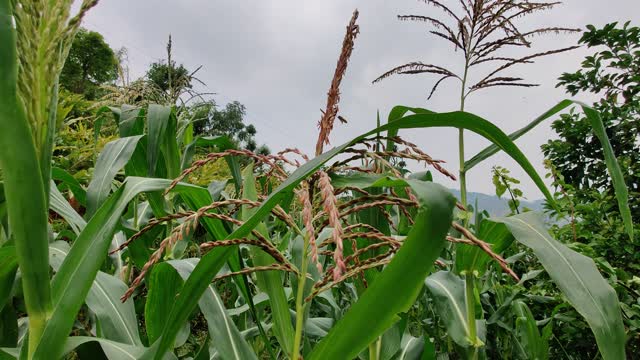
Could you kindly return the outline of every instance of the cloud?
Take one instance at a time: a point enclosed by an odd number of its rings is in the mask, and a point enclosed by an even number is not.
[[[461,53],[452,51],[446,43],[429,35],[427,25],[397,21],[396,14],[434,14],[438,11],[414,0],[390,1],[378,0],[358,1],[352,0],[336,1],[308,0],[216,1],[206,0],[172,1],[165,0],[141,1],[110,0],[101,2],[88,16],[85,25],[102,33],[113,48],[128,47],[132,76],[142,76],[149,63],[165,57],[167,35],[171,32],[174,43],[174,58],[191,69],[204,65],[198,75],[208,86],[208,90],[218,92],[218,102],[237,100],[248,106],[248,120],[258,128],[258,140],[267,144],[274,150],[295,145],[312,154],[317,135],[316,125],[326,101],[326,96],[339,52],[346,25],[354,8],[359,7],[361,30],[342,89],[341,114],[350,121],[347,125],[337,125],[331,138],[332,144],[337,145],[375,126],[377,110],[384,117],[393,106],[400,104],[430,108],[437,111],[457,110],[459,100],[459,85],[454,81],[443,84],[432,100],[425,101],[435,78],[427,75],[399,76],[372,86],[371,81],[380,74],[396,65],[415,60],[455,66],[460,63]],[[575,70],[588,52],[582,49],[538,61],[532,65],[515,68],[511,74],[523,75],[543,86],[529,89],[492,89],[473,95],[468,102],[467,109],[495,123],[507,132],[515,130],[567,96],[553,85],[562,72]],[[597,0],[569,0],[553,11],[525,19],[523,27],[555,26],[582,27],[588,23],[602,25],[640,12],[638,1],[617,1],[615,5]],[[457,170],[457,129],[439,129],[408,132],[402,135],[417,143],[433,156],[447,161],[447,169]],[[489,168],[496,164],[509,167],[522,181],[527,198],[538,198],[541,194],[506,155],[496,155],[469,173],[469,190],[493,193]],[[544,172],[539,146],[554,136],[547,123],[520,140],[518,144],[540,172]],[[579,35],[539,38],[535,51],[574,44]],[[469,133],[465,151],[468,158],[488,144],[484,139]],[[455,183],[440,178],[444,184],[455,188]]]

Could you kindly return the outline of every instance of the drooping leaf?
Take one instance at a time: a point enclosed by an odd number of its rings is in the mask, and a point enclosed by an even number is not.
[[[625,184],[623,175],[606,132],[601,118],[597,111],[590,107],[580,102],[573,100],[565,99],[544,113],[522,128],[509,135],[509,138],[514,141],[534,128],[540,123],[572,105],[579,105],[590,123],[596,136],[602,145],[606,165],[613,184],[620,211],[626,230],[633,242],[633,224],[630,209],[628,203],[628,190]],[[481,151],[469,160],[465,162],[464,166],[467,171],[496,153],[502,149],[494,143]]]
[[[73,243],[68,255],[64,260],[52,281],[52,291],[53,309],[41,340],[34,355],[57,358],[62,350],[63,343],[72,326],[78,312],[93,283],[98,271],[106,256],[108,248],[122,213],[133,198],[141,192],[158,191],[165,189],[170,185],[171,180],[129,177],[123,186],[110,196],[91,219],[83,230]],[[207,191],[199,187],[181,184],[175,191],[188,193],[192,191]]]
[[[634,232],[633,221],[629,204],[629,196],[627,187],[625,183],[624,177],[619,164],[615,156],[613,149],[606,132],[602,120],[597,111],[581,103],[582,108],[603,148],[603,151],[608,171],[611,178],[619,208],[626,230],[632,243],[634,239]]]
[[[560,102],[551,108],[522,128],[510,134],[509,137],[513,142],[545,120],[560,112],[573,104],[572,100],[565,99]],[[467,171],[501,150],[496,144],[491,144],[474,156],[465,162],[464,166]]]
[[[54,211],[63,218],[65,219],[72,229],[76,234],[76,235],[80,233],[82,228],[86,225],[86,221],[73,209],[69,203],[58,190],[53,181],[51,181],[50,190],[50,198],[49,205],[50,209]]]
[[[56,180],[61,182],[61,188],[63,186],[71,191],[76,199],[81,205],[86,207],[86,191],[75,178],[66,171],[60,168],[54,167],[52,170],[52,180]]]
[[[558,286],[569,302],[584,318],[590,326],[595,335],[599,350],[605,360],[625,358],[625,335],[620,308],[616,293],[598,271],[596,266],[592,259],[576,252],[551,237],[539,216],[533,213],[529,212],[506,218],[491,219],[495,221],[504,223],[514,235],[515,239],[527,247],[531,248],[549,275]]]
[[[454,274],[448,271],[440,271],[431,275],[425,280],[425,284],[429,290],[433,297],[438,314],[443,321],[446,327],[448,335],[459,345],[463,347],[468,347],[475,342],[471,337],[471,335],[467,320],[467,312],[465,302],[465,285],[464,281]]]
[[[123,282],[111,275],[99,271],[86,297],[85,301],[90,310],[96,315],[102,331],[102,336],[106,339],[130,345],[142,346],[138,330],[136,315],[132,298],[123,303],[119,297],[127,290],[127,286]],[[63,241],[58,241],[50,246],[50,262],[54,271],[58,271],[63,261],[67,256],[69,252],[69,245]]]
[[[127,286],[119,279],[103,272],[98,272],[95,280],[86,298],[85,302],[98,319],[103,336],[106,339],[111,340],[130,345],[142,346],[138,331],[138,323],[135,312],[133,300],[129,299],[125,302],[120,301],[120,295],[127,291]]]

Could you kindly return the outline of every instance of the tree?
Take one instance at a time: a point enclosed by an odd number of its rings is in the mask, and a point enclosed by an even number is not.
[[[564,222],[553,227],[557,237],[595,259],[601,271],[607,273],[617,292],[624,315],[624,321],[628,331],[627,354],[637,354],[640,349],[640,312],[637,285],[633,275],[640,271],[640,246],[637,241],[632,242],[623,230],[623,224],[617,207],[611,180],[606,169],[602,147],[593,132],[589,120],[581,113],[571,112],[558,118],[552,125],[560,139],[547,142],[542,148],[554,179],[554,184],[559,190],[557,202],[562,208],[558,216],[569,219],[569,223]],[[558,85],[574,96],[581,93],[591,93],[600,97],[593,105],[600,113],[615,154],[621,166],[630,194],[629,201],[636,232],[640,230],[640,29],[625,23],[621,28],[615,22],[599,28],[589,25],[579,42],[597,50],[594,54],[586,57],[581,66],[576,72],[563,74]],[[556,328],[561,342],[567,342],[565,347],[584,354],[586,349],[595,354],[595,347],[590,337],[571,338],[567,335],[581,330],[571,328],[580,323],[572,322]]]
[[[194,135],[226,136],[236,143],[240,146],[252,151],[256,151],[263,154],[269,153],[269,149],[265,145],[258,146],[255,140],[255,136],[257,132],[255,126],[251,124],[247,125],[243,122],[246,114],[246,109],[244,105],[237,101],[226,104],[224,108],[220,109],[213,101],[207,101],[198,103],[189,107],[187,111],[190,118],[192,119],[194,128]]]
[[[593,105],[600,113],[616,156],[622,167],[627,185],[631,193],[631,203],[632,215],[637,223],[640,219],[640,152],[640,27],[630,27],[628,22],[619,28],[615,22],[598,29],[590,25],[579,42],[591,48],[602,48],[583,61],[582,68],[573,73],[566,73],[561,76],[558,86],[563,86],[572,96],[581,93],[591,93],[601,96]],[[580,202],[587,202],[592,198],[591,194],[594,189],[613,195],[613,190],[604,159],[602,147],[594,135],[588,119],[580,113],[569,112],[554,122],[552,126],[561,139],[550,141],[542,147],[544,153],[563,178],[565,183],[571,186]]]
[[[168,92],[173,88],[177,88],[188,89],[192,88],[192,80],[189,71],[181,64],[176,66],[175,61],[172,61],[170,66],[166,61],[163,60],[156,62],[151,64],[149,69],[146,74],[147,78],[163,91]],[[171,72],[171,84],[169,76]]]
[[[75,37],[67,59],[60,76],[60,83],[63,87],[72,92],[85,95],[86,99],[95,99],[98,95],[100,85],[116,80],[118,76],[117,61],[114,51],[110,47],[104,40],[103,36],[97,32],[84,29],[80,29]]]

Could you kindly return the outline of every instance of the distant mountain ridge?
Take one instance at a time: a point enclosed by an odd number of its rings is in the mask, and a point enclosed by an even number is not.
[[[486,210],[493,216],[504,216],[509,214],[510,210],[508,204],[508,195],[501,198],[499,198],[495,195],[490,195],[482,193],[472,192],[468,192],[467,201],[470,205],[475,206],[477,199],[477,205],[480,210]],[[523,208],[528,208],[535,211],[542,211],[544,200],[542,199],[530,201],[522,200],[520,206]],[[460,198],[460,191],[455,189],[449,189],[456,197]]]

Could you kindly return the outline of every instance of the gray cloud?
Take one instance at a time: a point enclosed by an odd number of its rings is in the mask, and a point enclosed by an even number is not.
[[[358,1],[353,0],[333,1],[310,0],[216,1],[206,0],[172,1],[163,0],[143,1],[110,0],[101,2],[87,17],[85,26],[101,32],[113,47],[128,47],[132,77],[142,76],[149,63],[164,57],[167,37],[171,32],[174,43],[174,58],[189,68],[204,65],[198,76],[208,85],[206,90],[217,92],[219,102],[238,100],[248,107],[248,120],[257,127],[259,140],[275,150],[294,145],[312,154],[317,134],[316,125],[326,101],[326,95],[344,34],[344,29],[354,8],[359,8],[361,32],[342,86],[341,114],[349,120],[348,125],[337,125],[331,139],[333,144],[339,144],[375,126],[377,110],[384,117],[395,104],[424,107],[437,111],[457,110],[459,85],[453,81],[443,84],[437,94],[427,103],[426,98],[434,80],[431,76],[415,76],[395,77],[375,85],[370,82],[383,72],[396,65],[415,60],[443,64],[453,67],[460,63],[460,53],[453,52],[446,43],[428,35],[428,26],[396,21],[396,14],[433,14],[437,11],[415,0],[389,1],[378,0]],[[540,60],[535,64],[514,69],[512,74],[523,75],[543,86],[530,89],[495,89],[477,93],[469,99],[467,109],[493,122],[507,132],[515,130],[567,96],[555,87],[556,79],[562,72],[575,70],[588,51],[580,50]],[[600,1],[594,0],[569,0],[555,10],[526,19],[522,26],[530,27],[551,26],[582,27],[589,23],[599,25],[614,21],[627,21],[631,14],[640,14],[640,2],[633,0]],[[433,156],[445,160],[450,171],[457,168],[457,131],[452,128],[406,132],[402,135],[420,145]],[[469,187],[471,191],[494,192],[489,169],[496,164],[508,167],[523,181],[522,187],[529,198],[540,198],[540,193],[513,161],[500,153],[470,172]],[[553,136],[547,123],[517,142],[540,172],[544,173],[540,145]],[[573,45],[580,35],[540,38],[534,51]],[[484,139],[469,133],[466,153],[469,158],[488,144]],[[438,178],[447,186],[455,187],[454,183],[443,178]]]

